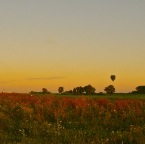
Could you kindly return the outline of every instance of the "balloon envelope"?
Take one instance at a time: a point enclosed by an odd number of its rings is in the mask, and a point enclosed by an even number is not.
[[[111,75],[110,77],[112,81],[114,81],[116,77],[115,75]]]

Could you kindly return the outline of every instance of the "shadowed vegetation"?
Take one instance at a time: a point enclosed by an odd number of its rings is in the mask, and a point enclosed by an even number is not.
[[[52,144],[67,143],[77,144],[100,143],[104,143],[108,144],[113,143],[117,144],[120,143],[144,143],[145,141],[145,101],[138,99],[113,99],[113,100],[105,98],[105,97],[100,99],[96,98],[87,98],[87,96],[80,96],[73,98],[69,97],[57,96],[49,95],[44,97],[42,96],[36,96],[24,94],[0,94],[0,144],[11,143],[11,144],[18,143],[24,144],[27,143],[32,143],[39,144],[48,143]]]

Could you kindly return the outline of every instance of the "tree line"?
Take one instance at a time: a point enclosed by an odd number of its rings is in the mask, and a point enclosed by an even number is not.
[[[74,87],[72,90],[66,91],[65,92],[63,87],[59,87],[58,90],[59,93],[62,94],[67,94],[82,95],[92,95],[96,94],[95,90],[96,91],[95,87],[94,87],[89,84],[90,85],[83,86],[85,87],[80,86],[78,87]],[[110,86],[105,87],[104,91],[108,94],[113,94],[115,91],[115,89],[113,85],[108,85]],[[104,93],[102,92],[101,92],[99,93]]]
[[[83,87],[81,86],[75,87],[71,90],[67,91],[64,91],[64,87],[62,87],[62,86],[58,88],[58,93],[61,94],[68,95],[66,94],[81,95],[92,95],[96,94],[96,88],[89,84],[90,85],[87,85]],[[135,91],[130,92],[130,93],[135,94],[145,94],[145,86],[137,86]],[[104,90],[106,93],[107,94],[111,94],[115,93],[115,87],[112,85],[110,85],[106,87],[105,86]],[[34,94],[50,94],[52,93],[45,88],[42,88],[42,91],[38,92],[32,91],[29,93]],[[102,92],[98,93],[101,94],[105,94]]]
[[[65,91],[64,93],[64,88],[63,87],[59,87],[58,90],[59,93],[62,94],[69,94],[80,95],[84,94],[89,95],[93,95],[94,94],[96,89],[92,86],[90,85],[89,85],[82,87],[83,86],[75,87],[72,89],[74,90]]]
[[[81,86],[75,87],[71,90],[67,91],[64,91],[64,87],[62,87],[62,86],[58,88],[58,93],[66,95],[68,94],[79,95],[92,95],[96,94],[96,88],[89,84],[90,85],[87,85],[83,87]],[[109,85],[108,87],[105,87],[104,91],[108,94],[113,94],[115,91],[115,89],[113,85]],[[50,94],[52,93],[45,88],[42,88],[42,91],[38,92],[34,91],[31,91],[30,94]],[[104,92],[100,92],[100,94],[102,93]]]
[[[145,86],[137,86],[135,91],[130,92],[133,94],[145,94]]]

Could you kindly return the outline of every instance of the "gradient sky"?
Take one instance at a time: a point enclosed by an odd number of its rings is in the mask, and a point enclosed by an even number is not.
[[[59,86],[63,86],[66,91],[72,89],[76,86],[83,86],[90,84],[96,88],[96,92],[104,91],[105,87],[111,84],[115,86],[117,92],[129,92],[135,89],[137,85],[145,85],[145,4],[144,0],[95,0],[1,0],[0,3],[0,91],[13,92],[28,92],[32,90],[39,91],[44,87],[53,92],[56,92]],[[116,79],[114,83],[110,79],[110,74],[116,74]]]

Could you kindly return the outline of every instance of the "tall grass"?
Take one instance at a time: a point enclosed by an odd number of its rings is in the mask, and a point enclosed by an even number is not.
[[[105,99],[99,99],[95,98],[91,99],[86,97],[73,98],[69,97],[57,97],[53,96],[39,97],[29,95],[21,94],[4,94],[0,96],[0,144],[6,144],[8,143],[13,144],[17,143],[22,144],[28,143],[26,144],[62,144],[96,144],[103,143],[108,144],[112,143],[116,144],[127,143],[125,144],[134,143],[145,143],[145,101],[137,99],[117,99],[113,100]]]

